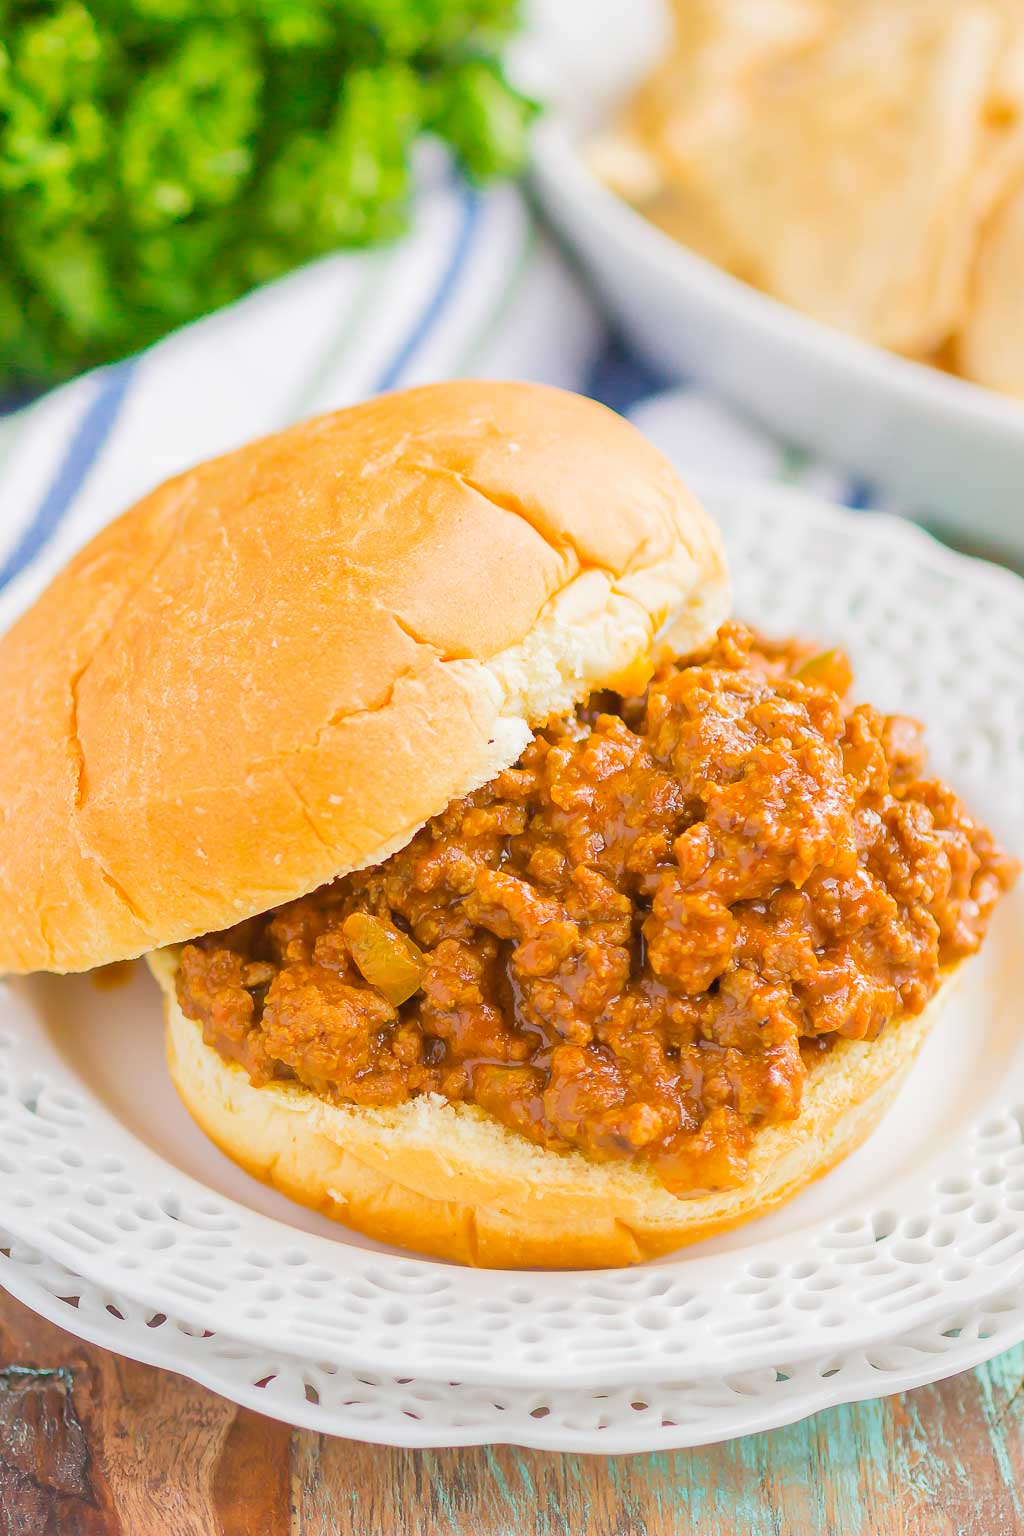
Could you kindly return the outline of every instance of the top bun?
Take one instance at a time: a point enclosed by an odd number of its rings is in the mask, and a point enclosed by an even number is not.
[[[398,850],[428,818],[517,759],[537,726],[601,686],[642,687],[650,657],[700,645],[725,617],[729,590],[717,531],[662,456],[623,420],[591,400],[528,384],[467,381],[412,389],[312,420],[193,469],[160,487],[98,535],[0,642],[0,717],[8,723],[0,763],[0,971],[83,970],[232,925]]]

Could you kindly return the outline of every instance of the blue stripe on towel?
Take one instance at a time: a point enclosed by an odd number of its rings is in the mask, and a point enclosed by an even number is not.
[[[875,492],[873,486],[860,478],[855,478],[848,481],[843,498],[844,503],[853,510],[868,510],[873,504]]]
[[[108,438],[120,411],[135,369],[134,360],[128,360],[103,371],[98,391],[83,417],[51,482],[17,543],[0,566],[0,590],[4,587],[37,557],[62,522]]]
[[[613,332],[606,336],[604,344],[595,357],[588,377],[582,386],[583,392],[625,416],[641,401],[668,388],[670,382],[666,375],[638,357],[620,335]],[[676,387],[685,387],[685,383],[681,382]]]
[[[404,371],[441,316],[455,288],[473,243],[481,210],[481,196],[466,182],[462,187],[462,215],[453,248],[444,271],[425,308],[389,363],[382,371],[373,388],[373,392],[382,392],[393,388],[400,383]]]

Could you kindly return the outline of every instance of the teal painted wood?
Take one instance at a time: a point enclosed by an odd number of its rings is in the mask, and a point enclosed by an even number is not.
[[[118,1358],[67,1335],[0,1294],[0,1536],[245,1536],[766,1536],[1024,1536],[1024,1346],[976,1371],[902,1396],[830,1410],[789,1428],[695,1451],[613,1458],[560,1455],[501,1447],[422,1452],[381,1448],[288,1429],[216,1397],[190,1381]],[[39,1392],[23,1391],[37,1377]]]
[[[972,1373],[903,1395],[829,1410],[788,1428],[701,1450],[612,1458],[561,1456],[505,1448],[424,1454],[415,1481],[419,1490],[430,1489],[430,1511],[416,1531],[471,1536],[672,1536],[691,1532],[698,1536],[1020,1536],[1024,1531],[1024,1347],[1020,1347]],[[387,1477],[411,1478],[410,1452],[376,1453],[388,1458]]]
[[[828,1410],[794,1426],[707,1450],[646,1458],[650,1490],[648,1525],[638,1518],[621,1528],[638,1536],[676,1529],[697,1531],[702,1536],[795,1536],[820,1532],[844,1536],[888,1536],[888,1532],[925,1536],[1011,1536],[1024,1531],[1024,1346],[964,1376],[902,1396]],[[636,1467],[622,1464],[616,1480],[630,1490],[636,1511]],[[664,1521],[670,1508],[676,1525]]]

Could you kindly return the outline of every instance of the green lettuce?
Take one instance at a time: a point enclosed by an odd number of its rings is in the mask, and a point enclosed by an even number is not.
[[[333,248],[387,241],[401,233],[408,215],[411,146],[423,131],[442,138],[475,180],[515,173],[521,166],[533,106],[508,85],[497,52],[516,19],[516,0],[94,0],[90,3],[0,0],[0,391],[39,386],[143,347],[171,329]]]

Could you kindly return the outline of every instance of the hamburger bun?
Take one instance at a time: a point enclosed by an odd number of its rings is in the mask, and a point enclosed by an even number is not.
[[[700,646],[727,616],[728,583],[718,532],[665,459],[625,420],[588,399],[538,385],[463,381],[418,388],[314,419],[191,470],[157,489],[88,543],[0,643],[0,718],[19,722],[0,755],[0,973],[85,970],[229,926],[388,856],[432,816],[518,759],[535,726],[602,686],[643,680],[653,654]]]
[[[870,1134],[891,1103],[951,988],[952,972],[922,1014],[897,1020],[873,1043],[839,1039],[808,1077],[798,1118],[761,1129],[755,1137],[748,1180],[739,1188],[687,1198],[674,1195],[642,1164],[593,1162],[574,1150],[546,1151],[508,1130],[475,1106],[424,1095],[392,1109],[332,1105],[292,1082],[253,1087],[245,1071],[203,1042],[201,1026],[182,1015],[175,993],[177,954],[173,948],[147,957],[165,998],[167,1061],[178,1095],[206,1135],[234,1161],[290,1198],[377,1240],[454,1261],[494,1268],[599,1268],[634,1264],[747,1222],[783,1203],[850,1153]]]

